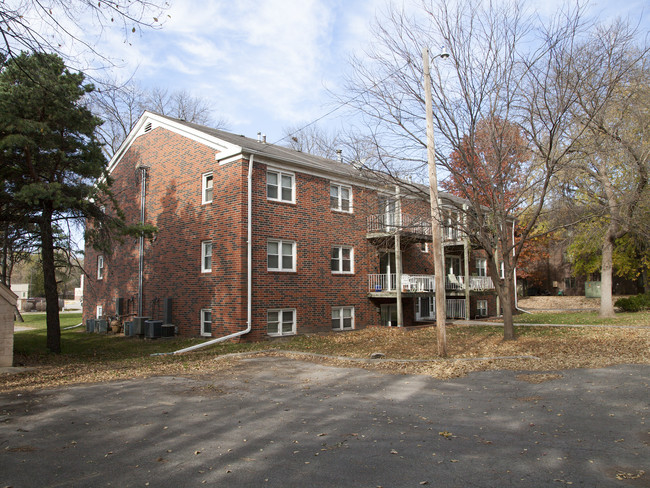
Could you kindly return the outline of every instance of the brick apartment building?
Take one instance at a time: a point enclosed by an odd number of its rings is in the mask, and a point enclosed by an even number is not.
[[[435,321],[433,257],[429,251],[431,236],[428,200],[408,194],[400,197],[396,187],[371,177],[351,165],[148,112],[145,112],[109,165],[114,194],[129,223],[143,222],[155,225],[159,231],[154,239],[128,239],[109,256],[86,248],[83,313],[85,319],[117,315],[124,319],[141,315],[175,324],[178,335],[218,337],[249,330],[241,339],[260,340],[273,336],[362,328],[381,325],[397,325],[397,300],[400,295],[405,327]],[[448,212],[444,229],[445,271],[448,317],[465,318],[496,315],[498,305],[482,251],[472,249],[454,224],[456,216]]]

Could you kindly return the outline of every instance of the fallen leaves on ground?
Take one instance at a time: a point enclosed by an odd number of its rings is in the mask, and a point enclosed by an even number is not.
[[[527,376],[519,377],[524,381],[547,381],[558,378],[554,371],[577,368],[596,368],[619,364],[650,364],[650,328],[593,327],[573,328],[526,327],[517,328],[518,339],[514,341],[503,341],[503,331],[501,327],[448,325],[447,330],[448,358],[438,357],[435,327],[403,328],[373,327],[355,331],[296,337],[290,340],[268,342],[268,349],[282,349],[277,352],[260,352],[256,354],[288,356],[335,366],[364,368],[399,374],[419,374],[442,378],[459,377],[475,371],[502,370],[528,371]],[[208,375],[233,368],[242,357],[225,355],[219,362],[214,359],[225,350],[214,347],[197,352],[174,356],[114,357],[79,358],[72,355],[58,355],[22,356],[16,358],[22,365],[35,368],[20,374],[0,374],[0,392],[47,388],[75,384],[100,382],[152,376]],[[370,354],[379,351],[385,355],[383,359],[369,360]],[[304,355],[304,352],[323,356]],[[111,340],[123,340],[117,336]]]

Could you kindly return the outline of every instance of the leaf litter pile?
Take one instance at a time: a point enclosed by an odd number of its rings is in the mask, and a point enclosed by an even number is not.
[[[603,327],[561,328],[537,327],[518,327],[516,341],[502,341],[502,327],[447,325],[448,358],[442,358],[437,354],[436,327],[398,328],[371,327],[363,330],[301,336],[262,343],[217,345],[196,352],[171,356],[149,356],[156,341],[143,342],[143,354],[133,354],[133,341],[140,340],[118,336],[103,336],[96,339],[115,345],[121,343],[112,341],[128,341],[131,347],[121,355],[118,349],[98,346],[92,355],[66,354],[59,355],[41,354],[25,355],[17,352],[14,364],[29,367],[27,371],[16,374],[0,374],[0,392],[37,389],[84,383],[90,383],[160,375],[195,375],[208,374],[236,366],[242,356],[228,353],[236,352],[250,354],[281,355],[343,367],[360,367],[398,374],[419,374],[442,378],[462,376],[477,371],[506,369],[524,372],[551,372],[566,369],[603,367],[618,364],[650,364],[650,328]],[[533,373],[531,381],[544,377]],[[381,359],[369,359],[374,353]]]

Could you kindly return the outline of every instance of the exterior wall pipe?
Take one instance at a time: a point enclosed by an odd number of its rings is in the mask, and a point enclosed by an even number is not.
[[[514,291],[515,309],[524,313],[531,314],[531,312],[522,309],[518,307],[518,298],[517,285],[517,281],[516,266],[513,271],[514,273]],[[513,219],[512,230],[513,252],[513,258],[515,255],[515,222]]]
[[[221,337],[209,340],[206,342],[192,346],[168,353],[162,353],[152,354],[152,356],[167,355],[174,355],[192,351],[247,334],[252,330],[252,179],[254,160],[254,154],[250,154],[249,160],[247,180],[247,189],[248,193],[247,198],[247,275],[247,325],[246,329]]]
[[[139,241],[139,256],[138,279],[138,316],[142,316],[143,312],[143,283],[144,261],[144,236],[140,234]],[[146,190],[147,170],[147,166],[140,166],[141,174],[141,208],[140,221],[141,225],[144,225],[146,204]]]

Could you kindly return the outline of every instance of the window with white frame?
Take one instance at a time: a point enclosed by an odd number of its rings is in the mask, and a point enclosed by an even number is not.
[[[354,321],[354,307],[332,307],[332,330],[351,330],[355,328]]]
[[[484,317],[488,316],[488,304],[487,300],[477,300],[477,316]]]
[[[103,306],[99,305],[97,305],[96,310],[96,318],[100,320],[103,315]]]
[[[102,280],[104,276],[104,257],[103,255],[99,255],[97,259],[97,278],[98,280]]]
[[[201,246],[201,272],[203,273],[212,272],[212,240],[208,241],[202,241]]]
[[[267,310],[267,332],[269,336],[277,336],[294,335],[296,332],[296,309],[275,309],[273,310]]]
[[[346,246],[335,246],[332,248],[331,265],[331,272],[337,274],[350,274],[354,272],[353,259],[353,248]]]
[[[290,272],[296,270],[296,244],[294,241],[284,240],[277,240],[273,239],[267,241],[267,267],[268,271],[279,271]]]
[[[501,262],[500,265],[500,275],[501,279],[505,279],[505,267],[504,262]]]
[[[267,199],[270,200],[294,203],[295,199],[294,186],[295,178],[293,174],[269,169],[267,172]]]
[[[352,213],[352,188],[341,184],[331,183],[330,190],[330,209],[345,212]]]
[[[214,182],[213,177],[213,173],[207,173],[202,175],[202,204],[212,203],[213,199],[213,188]]]
[[[479,258],[476,260],[476,264],[477,272],[478,276],[487,276],[487,259],[483,258]]]
[[[201,336],[212,336],[212,314],[211,309],[201,309],[200,315],[201,327]]]

